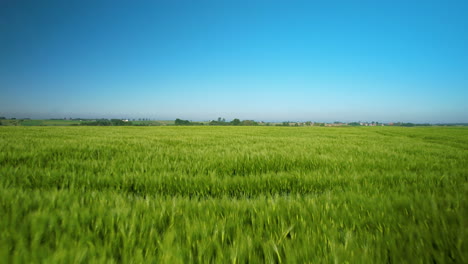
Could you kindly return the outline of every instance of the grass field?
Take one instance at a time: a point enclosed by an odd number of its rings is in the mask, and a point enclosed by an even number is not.
[[[419,128],[375,127],[299,128],[277,127],[0,127],[0,258],[2,263],[120,263],[432,263],[468,263],[468,129],[432,127]]]

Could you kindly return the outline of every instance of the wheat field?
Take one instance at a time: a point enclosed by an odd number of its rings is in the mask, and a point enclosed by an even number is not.
[[[456,127],[296,127],[167,127],[0,127],[0,259],[5,263],[354,263],[468,263],[468,129]]]

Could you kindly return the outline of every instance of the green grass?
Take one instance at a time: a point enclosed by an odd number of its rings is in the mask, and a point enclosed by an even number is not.
[[[48,263],[266,263],[468,263],[468,195],[468,129],[435,127],[413,128],[383,127],[342,127],[332,128],[310,127],[0,127],[0,258],[7,263],[43,262]]]

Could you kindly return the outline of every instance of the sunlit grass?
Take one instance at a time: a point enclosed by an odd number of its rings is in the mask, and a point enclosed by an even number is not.
[[[177,263],[204,262],[262,263],[266,262],[287,263],[348,262],[357,263],[428,263],[467,263],[468,207],[466,199],[468,188],[468,130],[463,128],[393,128],[389,127],[345,128],[219,127],[1,127],[0,136],[0,258],[10,262],[26,263],[31,262],[154,262]]]

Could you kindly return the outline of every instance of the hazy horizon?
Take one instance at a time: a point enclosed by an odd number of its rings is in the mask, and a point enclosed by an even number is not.
[[[393,1],[386,3],[379,1],[232,1],[17,1],[7,0],[0,3],[0,116],[22,118],[149,118],[161,120],[187,119],[197,121],[224,118],[254,119],[260,121],[295,121],[342,122],[360,121],[434,123],[468,123],[468,1]]]
[[[57,116],[45,117],[33,117],[21,115],[12,115],[5,118],[10,119],[12,118],[20,120],[28,119],[35,120],[75,120],[79,119],[86,120],[115,119],[133,121],[173,121],[177,119],[187,120],[191,122],[206,122],[215,121],[219,118],[225,119],[226,122],[230,122],[234,119],[247,120],[252,120],[258,122],[272,123],[295,122],[305,122],[328,123],[340,122],[345,123],[359,122],[364,123],[369,123],[376,122],[380,124],[399,123],[428,124],[436,125],[439,124],[443,125],[446,124],[468,124],[468,122],[450,122],[446,121],[436,122],[421,122],[409,120],[380,120],[374,119],[370,120],[356,119],[308,119],[269,119],[247,118],[229,118],[221,117],[205,119],[189,119],[181,117],[173,118],[161,118],[144,116],[130,117],[125,115],[117,116],[75,116],[61,117]],[[1,115],[0,115],[0,117],[6,117]]]

